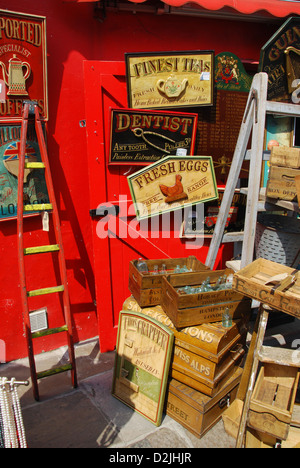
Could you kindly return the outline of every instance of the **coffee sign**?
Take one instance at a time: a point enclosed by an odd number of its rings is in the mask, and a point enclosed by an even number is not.
[[[0,10],[0,79],[4,89],[5,99],[0,101],[0,122],[21,120],[23,104],[24,100],[36,101],[39,107],[42,120],[48,120],[47,77],[46,52],[46,29],[44,17],[23,14]]]
[[[130,108],[139,109],[157,109],[166,108],[208,106],[213,104],[214,51],[190,51],[188,52],[171,52],[139,54],[125,54],[128,97],[128,104]]]
[[[218,194],[215,177],[212,159],[210,156],[168,156],[160,161],[145,168],[132,175],[128,176],[128,181],[138,220],[161,214],[218,198]]]

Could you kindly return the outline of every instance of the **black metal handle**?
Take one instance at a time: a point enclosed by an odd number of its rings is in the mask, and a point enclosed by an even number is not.
[[[110,215],[118,216],[120,211],[120,207],[117,205],[112,205],[108,206],[102,205],[95,209],[91,209],[89,212],[91,217],[94,218],[102,218],[107,216]]]

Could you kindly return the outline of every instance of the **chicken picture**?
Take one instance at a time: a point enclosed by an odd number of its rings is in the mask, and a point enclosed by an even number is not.
[[[166,200],[165,198],[166,203],[170,203],[178,200],[187,199],[188,197],[184,190],[182,183],[182,176],[177,174],[175,180],[175,185],[171,186],[161,185],[159,186],[161,191],[166,197]]]

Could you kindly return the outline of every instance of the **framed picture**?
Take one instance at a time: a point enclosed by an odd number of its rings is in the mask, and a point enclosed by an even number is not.
[[[111,124],[110,147],[109,163],[112,164],[148,165],[157,161],[170,154],[175,154],[179,150],[184,151],[185,154],[192,155],[194,151],[197,128],[197,114],[183,114],[172,112],[153,111],[124,109],[111,109]]]
[[[213,105],[214,61],[214,51],[188,51],[186,52],[168,52],[132,54],[125,54],[128,98],[128,107],[136,109],[160,109],[164,108],[210,106]]]
[[[23,102],[25,100],[36,101],[39,107],[42,120],[48,120],[47,72],[46,31],[46,18],[38,16],[19,13],[4,10],[0,10],[0,30],[1,28],[0,40],[0,122],[21,121]]]
[[[171,357],[173,352],[174,334],[171,330],[152,318],[136,312],[128,311],[121,311],[119,321],[116,355],[112,393],[115,397],[150,421],[158,427],[161,423],[163,411]]]
[[[12,218],[16,218],[17,214],[18,184],[19,158],[18,159],[19,152],[21,128],[21,124],[0,124],[0,221]],[[24,182],[24,204],[40,204],[49,203],[48,192],[44,175],[44,171],[39,170],[25,169]],[[39,148],[35,131],[34,124],[29,124],[28,129],[26,146],[25,159],[30,162],[40,162],[41,158]]]

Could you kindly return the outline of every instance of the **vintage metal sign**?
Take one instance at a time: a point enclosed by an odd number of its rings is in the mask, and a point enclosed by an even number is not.
[[[19,150],[21,129],[21,125],[0,125],[0,221],[17,216],[18,183],[19,155]],[[30,169],[25,169],[24,182],[24,204],[40,204],[49,203],[48,192],[43,171]],[[40,162],[41,158],[34,125],[29,125],[27,137],[25,157],[26,161],[33,162]]]
[[[218,193],[212,159],[210,156],[168,156],[160,161],[145,168],[132,175],[128,176],[128,181],[135,208],[136,215],[138,220],[183,208],[189,206],[218,198]]]
[[[197,114],[187,114],[153,111],[145,111],[141,110],[137,111],[130,109],[113,109],[111,112],[111,127],[110,156],[109,160],[111,164],[149,164],[157,161],[170,154],[176,154],[178,149],[185,150],[185,154],[193,154],[194,150],[197,125]]]
[[[125,54],[128,97],[128,104],[130,108],[139,109],[156,109],[163,108],[208,106],[213,105],[214,51],[189,51],[187,52],[170,52],[135,54]]]
[[[298,17],[290,17],[261,49],[261,53],[259,67],[259,72],[266,72],[268,75],[268,100],[273,100],[291,102],[291,95],[298,87],[297,83],[292,84],[297,79],[299,85],[300,51],[300,21]],[[298,90],[297,95],[299,96]]]
[[[126,311],[121,311],[119,322],[117,345],[112,394],[124,403],[142,415],[158,427],[161,423],[171,358],[173,352],[174,336],[173,332],[156,320],[136,312]]]
[[[39,106],[41,117],[44,121],[48,119],[47,76],[46,47],[46,19],[42,17],[0,10],[0,77],[3,81],[2,85],[5,89],[6,98],[4,102],[0,101],[0,122],[21,120],[22,106],[24,100],[36,101]]]

